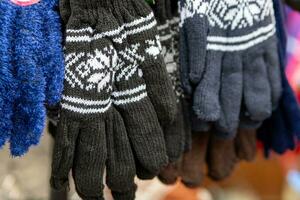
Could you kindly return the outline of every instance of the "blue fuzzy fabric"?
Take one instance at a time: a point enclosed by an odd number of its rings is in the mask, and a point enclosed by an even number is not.
[[[46,61],[45,67],[46,85],[46,102],[48,106],[53,106],[59,103],[63,87],[64,73],[64,60],[62,48],[62,33],[61,28],[60,17],[58,13],[53,8],[59,7],[57,6],[58,0],[48,0],[46,7],[49,7],[53,9],[45,9],[44,25],[45,37],[47,38],[45,44],[45,51],[49,57],[48,59],[46,55],[45,61]]]
[[[13,33],[15,18],[15,14],[16,10],[11,4],[6,1],[0,1],[0,62],[0,149],[9,138],[11,134],[12,126],[12,121],[11,119],[13,111],[12,108],[13,102],[15,98],[15,93],[16,85],[13,76],[12,53],[12,41],[14,37]]]
[[[282,3],[280,0],[273,0],[276,20],[276,31],[278,39],[278,53],[279,55],[282,73],[282,80],[283,92],[281,100],[278,108],[273,112],[271,117],[264,122],[262,126],[258,131],[258,139],[263,142],[264,146],[265,155],[268,156],[271,150],[281,154],[290,149],[291,150],[295,148],[295,143],[297,138],[300,139],[300,113],[299,106],[291,88],[287,80],[284,70],[286,62],[286,36],[284,28],[284,23]]]
[[[58,15],[53,11],[54,0],[42,0],[40,3],[25,7],[14,6],[17,8],[16,15],[17,19],[15,23],[14,48],[14,52],[13,56],[14,60],[13,64],[15,68],[15,81],[17,84],[16,95],[13,112],[13,127],[10,139],[10,148],[12,156],[20,156],[24,154],[29,150],[30,146],[38,144],[45,125],[46,113],[45,104],[55,104],[59,102],[63,83],[63,75],[64,67],[62,50],[60,42],[61,38],[59,20]]]

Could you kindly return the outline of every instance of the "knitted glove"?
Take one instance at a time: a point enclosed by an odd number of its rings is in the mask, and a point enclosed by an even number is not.
[[[159,121],[162,127],[173,122],[176,115],[176,103],[174,93],[171,89],[171,83],[168,77],[161,51],[161,45],[156,27],[157,23],[150,8],[144,0],[128,0],[124,1],[114,1],[115,6],[114,13],[122,27],[123,24],[124,28],[120,38],[115,38],[120,40],[126,36],[130,45],[136,46],[135,57],[144,75],[145,82],[147,86],[147,91],[159,119]],[[142,57],[145,59],[140,59]]]
[[[249,128],[253,122],[260,122],[269,117],[273,109],[277,107],[279,99],[281,95],[280,74],[277,51],[275,34],[275,27],[272,3],[271,1],[259,2],[258,1],[243,3],[241,7],[239,1],[229,5],[224,1],[220,0],[210,1],[209,11],[207,15],[209,22],[209,33],[207,39],[206,69],[215,67],[217,70],[212,79],[205,81],[205,77],[198,85],[194,96],[194,109],[198,116],[202,119],[197,110],[201,110],[202,106],[213,107],[209,102],[203,101],[203,97],[210,96],[204,92],[208,89],[202,86],[212,84],[208,82],[214,79],[221,80],[219,84],[215,84],[207,90],[211,91],[218,91],[213,95],[213,99],[220,101],[220,106],[213,110],[215,116],[220,117],[216,123],[216,128],[221,136],[226,137],[232,137],[236,132],[239,122],[241,107],[243,108],[241,115],[249,119],[241,121],[240,127],[245,127]],[[205,120],[205,115],[209,116],[213,113],[209,112],[203,115]]]
[[[109,14],[100,6],[96,7],[98,12],[92,12],[95,5],[86,3],[83,1],[71,1],[71,5],[73,16],[69,20],[67,26],[67,33],[65,49],[65,77],[64,90],[61,105],[62,109],[60,115],[53,153],[51,181],[52,188],[58,190],[64,190],[68,185],[68,179],[69,171],[72,169],[76,190],[80,197],[84,199],[103,199],[103,174],[107,157],[106,136],[108,129],[108,123],[112,121],[111,110],[112,101],[111,97],[113,90],[113,82],[118,60],[117,53],[113,46],[112,42],[107,38],[102,38],[92,41],[87,37],[78,38],[76,34],[85,33],[89,36],[100,34],[113,29],[115,25]],[[96,27],[95,30],[89,27]]]
[[[126,130],[125,123],[124,125],[122,117],[115,109],[113,113],[112,123],[110,123],[109,130],[106,135],[107,141],[107,150],[106,175],[106,184],[111,189],[112,195],[115,200],[134,200],[135,198],[136,184],[135,186],[134,180],[136,173],[136,169],[134,157]]]
[[[92,4],[86,4],[82,1],[71,1],[72,6],[73,17],[68,20],[65,53],[65,79],[64,90],[61,105],[62,109],[60,115],[53,153],[51,181],[51,186],[57,190],[62,190],[66,188],[68,184],[68,173],[72,169],[77,192],[82,198],[87,199],[95,198],[99,199],[103,199],[103,186],[102,179],[107,156],[106,139],[106,133],[108,124],[112,119],[110,112],[112,103],[111,98],[113,87],[114,76],[118,58],[111,41],[107,38],[101,38],[92,42],[87,40],[76,37],[76,34],[86,33],[90,36],[104,32],[113,29],[114,23],[113,19],[108,20],[109,15],[104,11],[92,13]],[[96,19],[103,23],[94,30],[88,27],[96,25]]]
[[[162,132],[152,105],[147,95],[146,89],[141,72],[132,57],[131,52],[135,50],[135,46],[129,46],[126,40],[118,43],[115,39],[119,37],[118,31],[120,28],[115,20],[113,15],[109,12],[108,1],[96,2],[98,1],[91,1],[87,2],[83,1],[75,2],[71,1],[72,17],[68,20],[66,43],[66,84],[63,97],[60,124],[64,124],[64,115],[69,123],[79,123],[76,128],[85,129],[81,121],[83,120],[88,125],[89,123],[85,121],[92,117],[89,121],[93,123],[99,122],[105,124],[105,127],[126,125],[126,128],[121,126],[120,130],[126,130],[131,143],[139,161],[143,167],[153,173],[157,173],[166,162],[166,158],[165,149]],[[101,172],[104,167],[103,163],[106,157],[105,139],[104,142],[97,144],[90,141],[92,146],[96,145],[95,149],[102,145],[101,149],[105,148],[101,155],[91,154],[91,158],[99,161],[94,165],[90,165],[90,172],[83,172],[83,165],[76,166],[76,163],[73,164],[73,171],[79,169],[78,173],[73,173],[78,192],[83,197],[94,195],[100,197],[102,193],[101,186],[101,180],[102,173],[94,174],[97,170]],[[134,172],[125,169],[121,180],[116,180],[116,176],[112,177],[113,179],[109,181],[115,196],[121,199],[132,197],[135,189],[133,180],[129,179]],[[72,168],[73,154],[69,162],[64,163],[65,167],[61,168],[55,166],[62,165],[54,159],[52,184],[54,188],[59,188],[63,187],[67,176],[67,172]],[[113,104],[120,115],[124,119],[117,121],[121,119],[118,115],[114,115],[114,120],[109,120],[105,113],[100,114],[100,117],[92,113],[105,111],[112,103],[109,96],[112,95]],[[114,164],[120,162],[113,158],[122,155],[112,153],[111,149],[108,149],[108,157],[112,155],[108,168],[115,169]],[[93,54],[76,51],[87,49],[90,47],[95,47],[99,57],[89,59]],[[96,137],[104,139],[100,128],[104,128],[98,126]],[[110,61],[110,57],[114,58],[112,51],[117,55],[117,64],[114,68],[114,61]],[[107,99],[99,101],[100,97],[97,91],[102,91]],[[87,62],[93,69],[85,68],[78,60],[82,62]],[[58,144],[57,151],[54,150],[54,157],[59,152],[63,144]],[[83,159],[79,152],[75,156],[74,161]],[[103,50],[97,50],[106,43],[112,43],[107,47],[103,47]],[[76,137],[85,137],[82,130]],[[83,90],[97,90],[90,94]],[[72,142],[69,149],[76,148]],[[121,140],[124,145],[130,142]],[[91,193],[88,188],[95,188]],[[80,118],[73,122],[75,116]],[[123,147],[119,147],[119,151],[123,151]],[[84,57],[86,57],[90,60],[84,61]],[[67,97],[75,94],[77,97]],[[128,184],[122,182],[127,179]],[[110,84],[114,79],[114,85]],[[127,152],[129,147],[125,145]],[[83,184],[88,181],[91,184]],[[71,111],[65,113],[69,108]],[[108,122],[114,123],[110,126]],[[94,126],[98,124],[92,124],[89,126]],[[114,128],[113,132],[119,130]],[[108,42],[107,38],[112,38]],[[68,53],[68,49],[73,50]],[[75,89],[71,89],[72,84]],[[81,101],[76,101],[79,97]],[[108,143],[110,147],[113,143]],[[92,98],[98,100],[89,100]],[[95,31],[92,27],[96,27]],[[80,93],[76,91],[80,89]],[[88,98],[87,102],[84,98]],[[115,116],[118,116],[116,121]],[[113,49],[110,48],[114,45]]]
[[[177,115],[174,122],[168,126],[164,126],[164,133],[168,157],[169,157],[169,165],[164,168],[160,173],[159,178],[163,183],[170,184],[174,183],[176,180],[178,175],[175,162],[177,162],[183,153],[184,149],[187,145],[185,143],[189,140],[185,139],[186,135],[185,131],[189,131],[188,129],[186,130],[184,124],[186,121],[184,120],[182,104],[183,94],[180,81],[178,59],[178,49],[176,49],[178,46],[178,32],[176,29],[176,21],[172,22],[174,24],[170,24],[173,17],[171,6],[171,2],[168,0],[162,1],[157,1],[155,5],[153,6],[154,14],[158,22],[158,30],[163,51],[162,51],[166,65],[169,76],[172,82],[173,88],[177,98],[177,105],[178,109]],[[171,171],[174,173],[172,177]]]
[[[12,73],[14,69],[12,62],[13,58],[12,57],[12,50],[13,46],[12,46],[14,26],[16,19],[16,9],[15,5],[13,5],[8,1],[5,0],[0,2],[0,21],[1,25],[0,30],[0,67],[1,65],[0,72],[0,132],[0,149],[9,138],[13,127],[12,120],[13,108],[13,104],[15,97],[16,83]]]
[[[162,46],[162,52],[166,66],[167,71],[172,82],[173,90],[176,95],[177,99],[177,105],[178,109],[177,115],[173,123],[163,127],[166,145],[169,159],[169,162],[174,162],[178,160],[181,155],[183,151],[185,139],[184,138],[184,122],[180,100],[183,95],[179,78],[179,71],[178,66],[174,57],[177,50],[175,48],[175,41],[171,32],[171,27],[167,20],[167,15],[166,17],[167,9],[166,5],[169,0],[161,0],[156,2],[156,3],[153,7],[155,16],[158,22],[158,31],[160,39]],[[172,9],[169,4],[168,10]]]
[[[300,120],[300,113],[298,104],[293,92],[289,84],[285,74],[284,69],[286,61],[286,35],[284,27],[284,18],[283,5],[280,0],[273,0],[275,13],[276,23],[276,31],[278,39],[278,49],[280,61],[281,69],[282,82],[283,92],[282,97],[280,101],[279,107],[273,112],[271,118],[265,120],[263,124],[258,131],[258,137],[263,143],[265,151],[267,157],[270,153],[270,149],[278,153],[283,153],[289,149],[291,150],[295,148],[295,135],[299,140],[300,136],[300,124],[298,123]]]

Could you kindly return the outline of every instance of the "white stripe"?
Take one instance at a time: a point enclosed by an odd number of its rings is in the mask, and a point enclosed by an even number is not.
[[[235,37],[227,37],[213,36],[209,36],[207,37],[207,41],[213,43],[238,43],[250,40],[259,36],[260,35],[266,34],[266,33],[274,31],[275,27],[273,23],[265,27],[260,28],[255,31],[254,31],[249,34],[241,36]]]
[[[66,38],[66,42],[91,42],[92,38],[90,36],[86,35],[84,36],[67,36]]]
[[[67,36],[66,38],[66,42],[89,42],[103,38],[107,36],[117,36],[113,40],[119,43],[122,43],[123,39],[127,37],[128,35],[132,35],[137,34],[144,31],[148,30],[156,26],[157,22],[155,20],[150,23],[150,24],[139,27],[136,28],[128,31],[123,31],[125,32],[119,36],[117,35],[123,30],[124,30],[124,26],[118,28],[118,29],[101,33],[97,34],[96,33],[93,37],[87,36],[89,35],[79,36]]]
[[[142,26],[143,27],[138,27],[132,30],[128,31],[126,31],[127,36],[128,35],[132,35],[148,30],[152,28],[157,25],[157,24],[156,20],[155,20],[150,23],[150,24]]]
[[[160,41],[162,42],[168,40],[172,38],[172,34],[167,34],[169,35],[160,36]]]
[[[111,99],[109,98],[105,100],[96,100],[98,101],[92,100],[88,100],[80,98],[67,96],[63,95],[62,94],[62,99],[69,102],[76,104],[80,104],[88,106],[93,106],[106,105],[110,103]]]
[[[113,92],[112,96],[113,95],[115,97],[125,96],[134,94],[144,90],[146,90],[146,85],[144,84],[142,85],[141,85],[135,88],[122,91]]]
[[[157,27],[158,31],[165,29],[169,27],[169,24],[167,23],[160,25]]]
[[[180,22],[180,18],[178,17],[174,17],[170,20],[169,21],[170,24],[175,24]]]
[[[152,11],[148,16],[144,17],[142,17],[131,22],[123,24],[122,27],[130,27],[135,26],[142,23],[149,21],[153,18],[154,18],[154,15]],[[90,27],[86,27],[88,28],[76,29],[67,29],[66,33],[77,33],[88,32],[93,33],[93,29]]]
[[[271,37],[275,34],[275,28],[274,30],[266,35],[261,36],[253,40],[251,40],[245,43],[241,44],[230,45],[222,44],[208,44],[207,46],[207,50],[223,51],[227,51],[228,52],[244,50],[249,48],[266,40]]]
[[[88,28],[76,29],[67,29],[66,32],[69,33],[79,33],[86,32],[93,33],[93,29],[90,27],[86,27]]]
[[[117,29],[97,34],[95,34],[92,38],[88,35],[76,36],[67,36],[66,39],[67,42],[90,42],[94,40],[100,39],[107,36],[116,36],[114,40],[120,43],[122,42],[124,38],[126,38],[127,35],[136,34],[142,31],[147,30],[153,27],[153,25],[154,21],[156,26],[156,22],[153,13],[150,13],[148,16],[140,18],[129,23],[126,23]],[[129,28],[152,20],[155,20],[147,26],[146,27],[146,29],[140,28],[135,28],[140,30],[136,32],[134,30],[126,32],[120,36],[117,36],[119,34],[124,30],[124,27]],[[91,27],[87,27],[89,28],[77,29],[68,29],[67,32],[72,33],[78,33],[87,32],[87,31],[92,33],[93,31]]]
[[[147,97],[147,93],[143,93],[138,96],[132,97],[133,98],[123,99],[117,100],[113,100],[113,103],[116,105],[122,105],[130,103],[137,102],[141,100],[146,97]]]
[[[81,108],[70,105],[63,103],[61,105],[63,109],[69,110],[75,112],[75,113],[88,114],[103,113],[107,111],[111,106],[112,102],[109,102],[109,103],[106,107],[102,108]]]
[[[144,17],[142,17],[129,23],[127,23],[123,24],[127,27],[137,26],[136,25],[152,20],[153,18],[154,20],[154,15],[152,11],[148,16]]]

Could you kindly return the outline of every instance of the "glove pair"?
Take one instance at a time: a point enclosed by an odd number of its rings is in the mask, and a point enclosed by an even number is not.
[[[267,119],[278,105],[281,94],[281,81],[275,34],[274,12],[271,0],[263,1],[248,1],[244,2],[236,1],[229,3],[223,0],[198,1],[184,0],[180,0],[181,20],[181,58],[182,80],[185,92],[193,97],[193,111],[199,121],[206,122],[213,122],[214,132],[224,138],[234,138],[238,128],[258,128],[261,124],[263,120]]]
[[[106,181],[115,199],[133,199],[136,187],[133,180],[136,173],[139,178],[147,179],[157,175],[161,168],[168,163],[162,127],[172,122],[176,114],[175,100],[168,77],[161,53],[161,47],[153,13],[143,0],[130,0],[120,2],[116,0],[71,0],[61,2],[60,7],[63,19],[66,23],[65,58],[65,82],[58,125],[53,154],[51,185],[55,190],[63,190],[68,186],[68,171],[72,170],[77,192],[84,199],[103,199],[103,173],[106,165]]]
[[[59,17],[55,10],[55,5],[56,1],[42,1],[36,4],[28,5],[20,5],[11,1],[4,0],[0,2],[0,20],[1,24],[0,33],[1,42],[0,55],[0,63],[1,67],[0,74],[1,79],[0,88],[1,92],[0,97],[1,122],[0,123],[0,148],[9,138],[10,144],[10,151],[13,156],[20,156],[26,153],[31,146],[38,144],[42,132],[44,127],[46,113],[45,105],[53,105],[59,102],[63,83],[63,59],[62,48],[60,43],[61,39]]]

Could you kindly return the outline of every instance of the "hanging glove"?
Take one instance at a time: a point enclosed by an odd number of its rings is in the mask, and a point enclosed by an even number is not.
[[[120,28],[107,6],[107,2],[90,1],[87,3],[83,1],[71,2],[72,16],[67,23],[66,52],[66,69],[64,93],[62,101],[62,108],[54,152],[52,179],[52,187],[58,189],[66,187],[68,173],[72,167],[76,187],[80,196],[84,198],[95,196],[102,198],[102,178],[104,165],[107,155],[107,151],[105,136],[106,129],[113,120],[109,117],[111,113],[109,108],[112,104],[123,119],[126,128],[120,128],[126,131],[139,160],[147,170],[153,173],[161,168],[167,162],[162,132],[152,105],[147,95],[141,72],[134,62],[129,64],[130,58],[128,52],[133,46],[128,46],[126,41],[118,44],[113,42],[115,38],[119,38],[118,32]],[[94,165],[89,165],[90,169],[84,169],[84,163],[83,159],[94,159]],[[59,129],[74,123],[74,133],[70,132],[66,129]],[[85,140],[85,145],[76,145],[75,141]],[[89,126],[93,131],[93,137],[86,133]],[[114,66],[115,55],[119,63]],[[119,126],[123,123],[116,123],[111,126]],[[61,159],[68,156],[70,159]],[[119,189],[114,191],[120,193]],[[94,52],[90,47],[95,48]],[[74,148],[76,154],[74,158]],[[114,85],[111,84],[114,79]],[[96,27],[95,31],[92,27]],[[83,90],[91,90],[90,92]]]
[[[15,79],[17,84],[16,93],[17,94],[14,106],[14,112],[12,118],[14,124],[10,141],[10,146],[11,154],[15,156],[20,156],[27,152],[30,146],[38,144],[42,132],[44,127],[45,117],[46,114],[44,105],[45,101],[45,88],[46,84],[43,69],[42,57],[44,57],[43,50],[44,39],[43,34],[43,18],[44,16],[42,11],[46,8],[42,2],[39,4],[35,4],[28,6],[23,6],[15,5],[18,10],[16,18],[15,27],[17,27],[14,37],[15,42],[14,45],[14,54],[13,54],[15,66]]]
[[[157,29],[157,23],[151,10],[151,9],[144,0],[130,0],[126,1],[115,2],[115,6],[120,9],[115,9],[114,14],[119,20],[120,25],[124,25],[124,31],[120,38],[115,38],[116,40],[120,40],[126,35],[130,45],[136,46],[136,55],[135,57],[144,75],[145,82],[147,86],[147,91],[159,119],[160,124],[163,127],[173,122],[176,115],[176,103],[174,93],[172,90],[172,85],[168,78],[167,72],[161,52],[161,45]],[[145,59],[140,59],[141,55]]]
[[[280,73],[278,61],[275,33],[275,28],[272,1],[248,3],[240,7],[238,2],[229,6],[225,1],[216,0],[210,2],[207,18],[209,21],[209,33],[207,39],[206,70],[215,67],[217,72],[212,78],[220,80],[220,84],[215,84],[209,89],[209,93],[212,91],[218,91],[213,98],[220,101],[220,106],[216,108],[214,112],[220,117],[215,125],[219,135],[223,137],[233,137],[239,124],[239,118],[240,114],[247,117],[250,122],[260,122],[269,117],[273,109],[277,107],[280,96],[281,96]],[[208,102],[203,105],[203,96],[209,96],[201,85],[205,85],[212,79],[208,80],[204,78],[196,88],[194,98],[194,109],[196,113],[195,106],[201,111],[201,105],[211,107]],[[242,120],[240,127],[246,126],[250,126],[247,121],[244,124]],[[208,117],[212,113],[206,113]],[[241,107],[244,107],[242,114]],[[197,116],[202,119],[202,115]]]
[[[280,101],[279,107],[272,113],[272,117],[264,121],[263,125],[259,128],[257,136],[263,143],[264,147],[266,156],[269,156],[271,149],[277,153],[284,153],[285,151],[294,149],[297,141],[295,139],[296,137],[299,141],[300,131],[300,124],[298,123],[300,120],[300,115],[299,106],[292,90],[289,84],[285,74],[284,70],[286,63],[286,41],[287,43],[286,35],[284,27],[284,18],[283,5],[280,0],[273,0],[274,6],[276,22],[276,32],[278,40],[278,52],[280,61],[282,82],[283,92],[282,97]]]
[[[17,27],[14,32],[14,51],[12,51],[14,67],[14,78],[16,86],[13,90],[15,95],[13,113],[12,117],[13,125],[10,140],[10,151],[13,156],[20,156],[26,153],[30,146],[38,144],[41,135],[44,128],[45,118],[46,114],[45,109],[45,104],[55,104],[59,102],[62,88],[63,72],[63,61],[61,44],[60,27],[58,17],[54,10],[56,5],[54,1],[44,1],[29,5],[21,4],[17,1],[10,3],[16,11],[15,16],[16,20],[14,25]],[[45,41],[49,42],[47,45]]]
[[[0,1],[0,21],[1,25],[0,30],[0,67],[1,65],[0,72],[0,132],[0,149],[10,137],[13,126],[12,121],[13,108],[13,104],[15,99],[16,83],[13,76],[14,67],[12,62],[13,60],[12,54],[13,52],[13,37],[14,27],[16,19],[16,13],[17,7],[7,0]]]
[[[177,98],[177,115],[174,122],[167,126],[163,127],[168,157],[169,157],[169,165],[163,169],[158,177],[163,183],[170,184],[174,183],[176,181],[178,174],[176,175],[177,167],[175,163],[177,162],[183,153],[187,145],[188,139],[185,138],[187,134],[186,132],[189,131],[187,123],[185,127],[186,122],[184,118],[183,109],[183,92],[180,81],[179,69],[178,60],[178,49],[176,49],[178,46],[178,32],[176,26],[176,20],[171,25],[171,21],[173,18],[171,4],[170,0],[161,0],[156,2],[152,7],[154,11],[154,14],[158,22],[158,31],[160,36],[160,40],[162,45],[162,52],[166,65],[167,71],[172,82],[173,90]],[[170,170],[174,172],[174,178],[169,178],[171,177]]]

